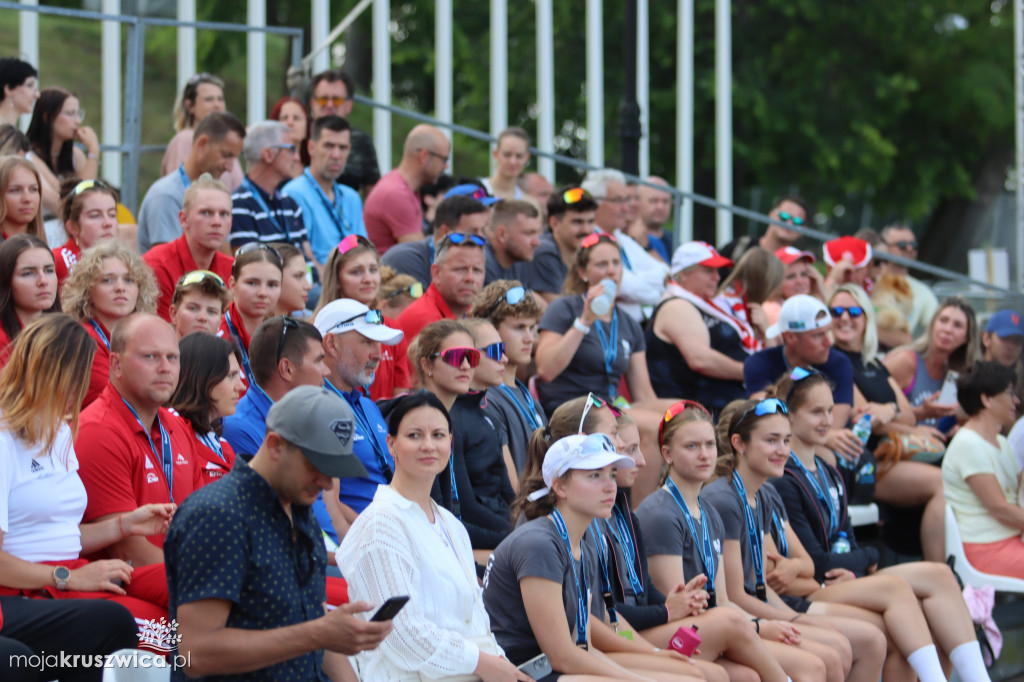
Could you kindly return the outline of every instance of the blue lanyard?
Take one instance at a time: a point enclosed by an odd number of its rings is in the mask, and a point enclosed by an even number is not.
[[[733,471],[732,482],[743,506],[750,550],[755,574],[755,581],[757,597],[763,601],[767,600],[763,567],[763,538],[759,521],[748,502],[744,484],[738,472]]]
[[[639,575],[636,543],[631,529],[620,509],[616,505],[612,510],[612,519],[608,524],[610,531],[623,550],[629,580],[634,595],[639,597],[644,594],[644,587],[643,580]]]
[[[364,412],[359,397],[354,401],[329,381],[325,380],[324,385],[347,402],[352,408],[353,413],[365,438],[369,443],[374,453],[381,471],[386,481],[390,484],[393,474],[392,469],[387,460],[384,448],[379,443]]]
[[[160,431],[162,451],[162,455],[158,453],[149,431],[143,423],[135,409],[122,397],[122,400],[131,412],[144,432],[149,443],[153,454],[162,467],[168,487],[169,496],[172,503],[174,502],[173,493],[173,468],[170,439],[168,434],[157,414],[156,419]]]
[[[102,327],[93,317],[88,320],[91,325],[108,351],[110,351],[110,342],[107,336],[104,332]]]
[[[340,187],[337,183],[333,183],[335,188],[335,204],[331,204],[323,190],[314,178],[308,168],[303,171],[303,176],[312,187],[336,226],[340,230],[343,237],[354,233],[342,211],[338,210],[336,206],[339,196],[341,193]]]
[[[550,513],[550,517],[554,523],[567,551],[575,583],[577,595],[576,634],[576,645],[587,649],[587,627],[589,616],[589,611],[587,601],[587,585],[585,571],[585,557],[581,548],[581,556],[578,569],[564,519],[557,508]]]
[[[830,543],[838,531],[839,523],[838,510],[833,502],[831,495],[828,491],[827,483],[824,479],[824,472],[820,461],[816,471],[818,475],[822,476],[822,479],[811,473],[795,454],[791,450],[790,459],[809,481],[818,499],[828,510],[829,518],[828,538]]]
[[[449,460],[449,466],[452,506],[452,513],[460,520],[462,519],[461,514],[461,504],[459,500],[456,479],[454,472],[454,453],[452,450]]]
[[[240,334],[231,319],[230,311],[225,311],[225,320],[229,332],[239,349],[241,354],[242,362],[242,369],[247,380],[247,384],[251,386],[257,383],[250,365],[248,351],[247,347],[243,344]]]
[[[776,543],[780,553],[784,557],[788,557],[788,541],[786,537],[784,523],[774,508],[771,513],[771,520],[774,530],[775,528]]]
[[[206,434],[196,434],[199,441],[212,451],[226,464],[226,459],[223,453],[223,449],[219,439],[215,433],[212,431]]]
[[[593,531],[595,538],[595,543],[600,554],[600,561],[602,584],[602,592],[605,604],[608,611],[610,620],[617,631],[617,616],[614,599],[612,592],[610,576],[608,571],[609,557],[608,551],[609,545],[600,527],[601,520],[596,518],[592,520],[588,529]],[[612,558],[614,561],[614,552]]]
[[[541,421],[537,412],[535,402],[529,392],[528,388],[517,379],[515,381],[517,390],[525,397],[526,405],[524,406],[517,396],[517,391],[508,386],[503,383],[499,385],[499,389],[512,400],[515,407],[530,427],[531,433],[542,426]]]
[[[609,384],[609,397],[614,399],[617,393],[616,384],[612,382],[613,366],[617,358],[618,350],[618,322],[617,309],[613,308],[612,319],[609,328],[609,332],[607,337],[604,331],[604,324],[601,320],[596,320],[595,327],[598,333],[600,343],[603,350],[603,356],[606,373]]]
[[[282,215],[281,217],[285,224],[283,228],[278,222],[268,205],[264,200],[260,189],[246,176],[242,179],[242,186],[246,188],[264,212],[267,218],[279,232],[284,234],[286,243],[292,243],[292,238],[289,230],[287,226],[287,219]]]
[[[189,178],[184,169],[184,165],[183,163],[179,165],[178,172],[185,189],[189,188],[191,182]]]
[[[435,249],[436,249],[433,236],[431,236],[428,241],[429,250],[430,252],[430,256],[429,261],[431,265],[434,263],[435,253]]]
[[[670,476],[666,481],[666,488],[677,504],[682,512],[692,538],[698,546],[707,579],[707,591],[713,596],[717,565],[717,559],[709,534],[707,518],[704,511],[699,502],[697,506],[701,509],[702,522],[701,535],[697,534],[695,522],[681,493]]]

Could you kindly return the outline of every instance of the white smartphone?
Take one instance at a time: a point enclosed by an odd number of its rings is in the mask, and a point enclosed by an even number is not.
[[[944,406],[956,406],[958,403],[958,396],[956,384],[959,374],[954,371],[949,371],[946,376],[942,385],[936,404]]]
[[[518,666],[518,669],[530,676],[534,680],[539,680],[551,674],[552,668],[550,663],[546,654],[541,654],[529,660]]]

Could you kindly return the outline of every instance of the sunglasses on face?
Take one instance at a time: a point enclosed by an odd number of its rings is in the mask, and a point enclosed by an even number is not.
[[[246,244],[239,248],[235,253],[236,258],[247,253],[258,251],[265,251],[274,256],[278,265],[283,265],[283,259],[279,251],[274,247],[262,242],[254,241]]]
[[[279,363],[281,359],[284,346],[285,339],[290,328],[291,329],[298,329],[299,325],[295,319],[287,316],[282,316],[282,332],[277,351],[277,358],[276,363]]]
[[[500,363],[505,353],[505,342],[497,342],[478,349],[485,356],[489,359]]]
[[[844,313],[848,313],[851,319],[855,319],[864,314],[864,310],[859,306],[850,306],[846,307],[834,306],[830,308],[831,316],[837,319],[841,318]]]
[[[581,242],[581,248],[586,249],[591,248],[603,240],[617,245],[614,236],[596,232],[586,236]]]
[[[761,417],[774,414],[789,415],[787,404],[778,398],[771,398],[762,401],[746,411],[736,423],[730,433],[730,436],[738,431],[740,425],[752,416]]]
[[[891,248],[898,248],[901,250],[918,250],[918,242],[916,241],[901,240],[886,244]]]
[[[794,225],[799,226],[804,225],[805,219],[798,216],[795,216],[787,212],[779,212],[779,220],[782,222],[788,222]]]
[[[663,434],[665,426],[674,418],[688,409],[694,409],[698,410],[706,415],[710,418],[710,414],[706,408],[701,404],[695,401],[685,399],[671,405],[665,413],[659,428],[659,444],[663,446]]]
[[[616,418],[620,415],[620,411],[605,400],[596,395],[591,392],[588,396],[581,418],[578,430],[578,434],[583,434],[583,431],[586,418],[592,408],[608,408]]]
[[[424,292],[424,287],[422,283],[418,282],[405,288],[399,289],[390,293],[385,296],[385,300],[394,298],[404,294],[409,295],[411,298],[416,299],[420,298]]]
[[[470,368],[474,368],[478,366],[481,358],[481,351],[475,348],[463,347],[454,347],[441,352],[436,352],[431,355],[431,359],[440,357],[442,361],[451,366],[460,369],[464,362],[468,362]]]
[[[481,247],[485,246],[487,242],[484,238],[476,235],[458,232],[451,232],[442,241],[442,245],[449,243],[456,245],[473,245]]]
[[[214,272],[207,270],[196,270],[185,274],[178,280],[178,286],[186,286],[200,283],[207,279],[212,279],[219,286],[223,288],[225,284],[222,278]]]
[[[343,106],[348,100],[349,98],[337,96],[316,96],[311,99],[320,107],[333,106]]]

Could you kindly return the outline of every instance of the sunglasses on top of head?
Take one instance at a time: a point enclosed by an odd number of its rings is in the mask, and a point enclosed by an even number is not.
[[[740,425],[753,416],[760,417],[776,414],[781,414],[788,417],[789,412],[786,403],[777,398],[770,398],[761,401],[743,413],[741,417],[730,431],[730,435],[737,432]]]
[[[591,392],[588,394],[587,399],[581,418],[578,430],[578,434],[583,434],[583,431],[586,418],[592,408],[608,408],[616,418],[622,413],[609,402]]]
[[[449,243],[456,245],[473,245],[483,247],[487,244],[486,239],[477,235],[456,232],[452,232],[445,236],[442,241],[442,245]]]
[[[710,419],[710,414],[706,408],[698,402],[686,399],[673,403],[664,414],[663,418],[659,426],[659,444],[664,444],[663,439],[663,434],[665,426],[674,418],[688,409],[694,409],[706,414]]]

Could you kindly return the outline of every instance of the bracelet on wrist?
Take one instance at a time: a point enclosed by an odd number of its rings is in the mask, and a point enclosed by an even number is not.
[[[123,513],[118,516],[118,524],[120,535],[122,540],[126,538],[127,536],[123,528],[123,519],[124,515]]]
[[[87,159],[97,159],[99,158],[99,154],[97,153],[86,153]]]
[[[591,327],[583,323],[581,319],[578,317],[574,319],[572,326],[578,331],[585,335],[589,334]]]

